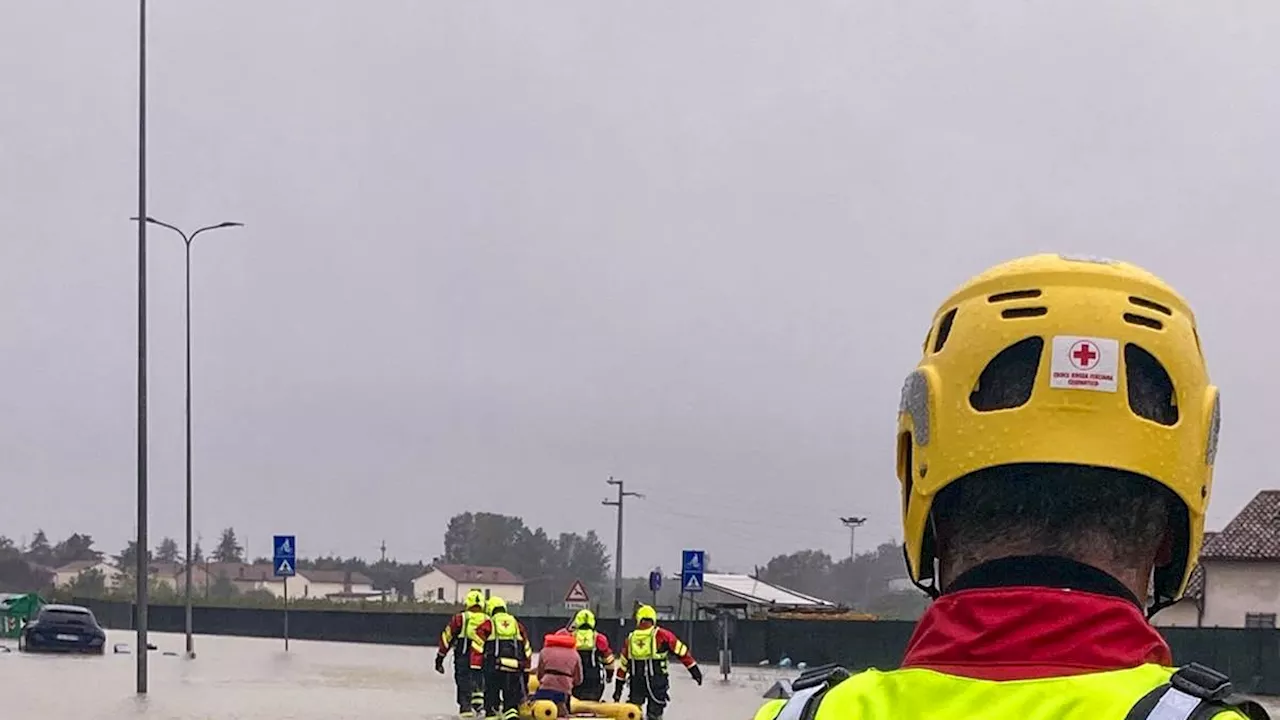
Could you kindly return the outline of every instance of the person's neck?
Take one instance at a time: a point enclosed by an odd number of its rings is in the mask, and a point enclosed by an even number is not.
[[[1097,558],[1076,558],[1030,552],[1022,552],[960,562],[950,562],[940,558],[940,586],[944,593],[952,591],[958,580],[967,585],[972,584],[961,580],[977,572],[981,573],[984,582],[988,582],[993,574],[1007,575],[1017,584],[1052,586],[1060,579],[1068,579],[1081,573],[1103,575],[1124,590],[1124,596],[1144,608],[1149,598],[1149,580],[1152,568],[1138,569],[1118,567],[1115,563]],[[1036,582],[1023,582],[1034,577]]]

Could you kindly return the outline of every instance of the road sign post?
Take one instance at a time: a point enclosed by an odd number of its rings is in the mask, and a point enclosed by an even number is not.
[[[296,536],[290,535],[276,535],[273,539],[273,568],[275,576],[282,578],[284,598],[283,628],[285,651],[289,650],[289,629],[288,625],[289,613],[288,578],[296,575]]]
[[[566,595],[564,601],[566,609],[574,610],[581,609],[588,609],[590,605],[589,596],[584,584],[579,580],[575,580]]]

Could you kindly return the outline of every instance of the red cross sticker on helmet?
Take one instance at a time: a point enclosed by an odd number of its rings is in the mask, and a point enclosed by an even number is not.
[[[1070,389],[1117,392],[1117,380],[1119,345],[1117,339],[1073,336],[1056,336],[1053,340],[1050,387],[1057,389]]]

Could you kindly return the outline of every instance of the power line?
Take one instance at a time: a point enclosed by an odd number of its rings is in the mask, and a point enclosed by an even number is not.
[[[643,498],[642,493],[625,491],[624,481],[615,480],[612,476],[607,480],[607,484],[617,486],[617,501],[603,500],[601,505],[617,507],[617,526],[614,595],[615,612],[621,617],[622,609],[622,569],[623,547],[623,522],[624,502],[626,497],[632,497]]]

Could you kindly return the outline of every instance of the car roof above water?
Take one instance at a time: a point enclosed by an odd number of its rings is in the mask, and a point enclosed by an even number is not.
[[[87,608],[82,606],[59,604],[46,604],[41,609],[45,611],[49,611],[74,614],[79,614],[92,615],[91,611]]]

